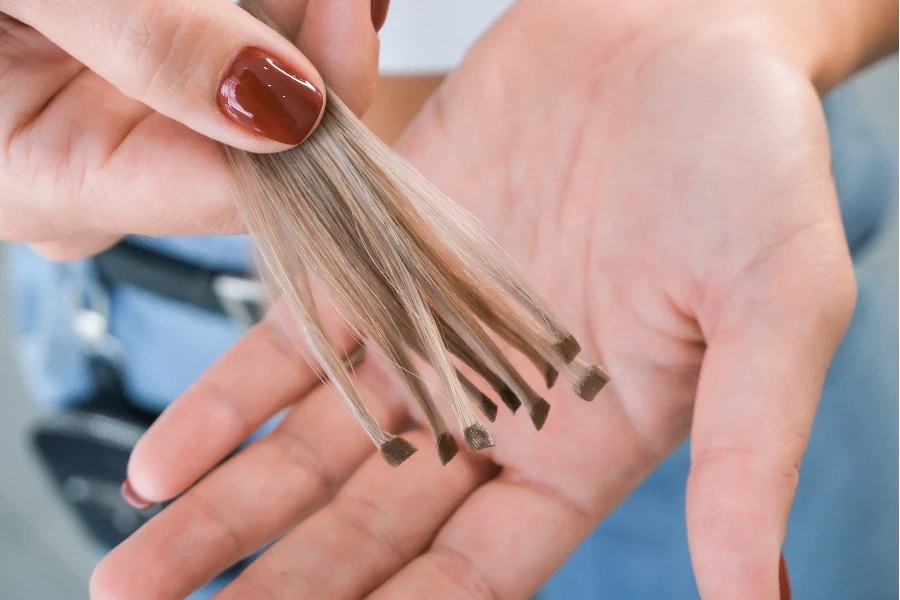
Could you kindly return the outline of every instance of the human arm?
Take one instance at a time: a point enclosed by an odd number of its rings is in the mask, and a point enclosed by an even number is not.
[[[791,28],[759,3],[551,3],[522,0],[490,30],[438,92],[398,146],[403,154],[448,194],[474,211],[586,341],[585,353],[609,367],[614,382],[589,406],[561,391],[547,395],[554,407],[543,431],[535,434],[524,420],[501,416],[494,427],[498,447],[485,455],[459,457],[441,472],[429,456],[417,456],[396,472],[380,466],[326,391],[316,387],[273,317],[254,331],[172,407],[136,450],[128,472],[137,490],[155,502],[181,493],[228,454],[245,432],[281,408],[296,402],[280,429],[217,468],[101,564],[93,581],[96,598],[141,597],[157,581],[168,582],[162,597],[178,597],[264,541],[285,534],[220,597],[313,597],[526,598],[564,561],[575,545],[691,433],[692,455],[687,511],[691,552],[703,598],[777,598],[778,559],[802,457],[827,367],[852,313],[856,287],[831,177],[827,137],[818,94],[830,86],[815,83],[818,61],[798,60],[783,32]],[[400,430],[414,416],[371,362],[357,371],[384,422]],[[205,557],[185,566],[183,555]]]

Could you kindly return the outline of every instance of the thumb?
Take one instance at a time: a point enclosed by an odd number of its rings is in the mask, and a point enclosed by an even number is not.
[[[850,259],[839,223],[832,226],[807,228],[767,259],[753,267],[729,293],[731,299],[709,336],[709,343],[701,372],[691,437],[691,467],[687,490],[687,522],[691,556],[701,596],[705,599],[773,599],[789,597],[785,587],[786,573],[779,561],[802,458],[829,364],[849,321],[855,299],[855,286]]]
[[[313,131],[323,112],[325,97],[323,79],[310,62],[293,44],[236,5],[224,0],[95,0],[89,3],[76,0],[0,0],[0,10],[31,26],[125,94],[211,138],[248,151],[261,152],[279,151],[300,143]]]

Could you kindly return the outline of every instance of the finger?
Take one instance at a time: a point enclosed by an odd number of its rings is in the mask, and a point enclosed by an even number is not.
[[[378,74],[379,42],[376,31],[386,18],[388,0],[350,0],[337,3],[330,0],[308,0],[299,4],[293,0],[261,0],[259,8],[246,0],[241,3],[249,12],[274,28],[285,32],[317,67],[324,78],[341,99],[358,115],[363,114],[371,103]]]
[[[4,108],[0,113],[0,133],[5,141],[8,133],[33,115],[70,80],[81,71],[84,67],[34,29],[19,21],[0,13],[0,95]]]
[[[297,44],[316,65],[320,65],[322,73],[338,96],[358,115],[362,115],[372,103],[378,74],[379,41],[372,19],[372,11],[369,0],[359,0],[340,2],[329,0],[310,0],[297,37]],[[378,3],[384,0],[371,0]]]
[[[304,358],[305,347],[282,327],[282,320],[291,318],[282,302],[268,316],[245,335],[161,415],[136,445],[129,462],[128,480],[135,496],[147,503],[155,503],[178,495],[206,473],[280,410],[299,399],[321,382],[313,367]],[[354,339],[334,312],[325,312],[323,317],[336,342],[351,347]]]
[[[230,234],[246,231],[238,214],[236,193],[217,144],[180,124],[124,97],[93,73],[85,71],[42,110],[40,118],[19,129],[16,139],[7,145],[7,169],[0,168],[0,197],[16,200],[9,208],[0,205],[0,239],[18,242],[44,242],[68,238],[114,238],[126,233],[152,236]],[[105,111],[96,111],[97,102],[103,103],[105,94],[99,96],[80,94],[90,81],[105,85],[107,91],[125,103],[119,106],[104,102]],[[46,165],[59,165],[52,170]]]
[[[273,539],[320,506],[373,451],[372,443],[327,386],[320,386],[286,416],[285,420],[269,435],[258,440],[216,469],[109,554],[96,569],[91,579],[91,599],[98,600],[127,598],[131,600],[181,600],[228,567]],[[384,394],[384,380],[374,362],[367,362],[356,368],[355,376],[361,392],[369,400]],[[376,417],[389,428],[401,428],[405,415],[403,403],[387,399],[368,402]]]
[[[324,107],[324,84],[317,70],[292,43],[227,0],[183,0],[119,2],[115,0],[101,0],[94,2],[0,0],[0,10],[31,26],[129,96],[213,139],[256,153],[278,151],[297,144],[307,137],[318,123]]]
[[[355,599],[363,597],[425,549],[437,530],[471,491],[490,477],[497,470],[492,464],[473,455],[466,455],[442,468],[437,465],[434,457],[420,452],[399,469],[391,469],[377,456],[371,457],[328,504],[269,549],[233,582],[216,596],[216,600],[234,600],[248,598],[267,598],[271,600],[308,598]],[[430,444],[430,437],[420,430],[409,437],[413,443]]]
[[[417,558],[368,597],[373,599],[416,598],[443,599],[528,598],[564,560],[596,522],[595,517],[579,506],[538,486],[523,485],[505,471],[498,477],[473,493],[451,518],[426,552]]]
[[[800,465],[829,362],[848,323],[854,300],[854,285],[849,256],[844,241],[835,239],[831,245],[816,244],[807,261],[769,261],[757,268],[746,287],[734,287],[734,298],[748,298],[725,311],[712,334],[702,370],[692,432],[692,464],[687,491],[687,525],[693,564],[701,596],[708,599],[779,598],[779,554],[785,538],[787,519],[798,479]],[[793,243],[804,245],[822,228],[814,228]]]
[[[669,412],[668,400],[653,396],[660,388],[660,377],[641,367],[636,369],[626,359],[609,364],[616,377],[593,403],[573,402],[571,397],[560,397],[541,433],[535,437],[528,420],[510,419],[495,424],[497,443],[494,456],[502,468],[501,474],[472,493],[440,530],[426,552],[415,559],[371,594],[372,599],[421,598],[436,600],[467,598],[528,598],[536,592],[602,518],[611,512],[682,438],[686,430],[676,412]],[[623,404],[617,386],[626,386],[635,404]],[[658,413],[648,409],[650,403],[661,408]]]

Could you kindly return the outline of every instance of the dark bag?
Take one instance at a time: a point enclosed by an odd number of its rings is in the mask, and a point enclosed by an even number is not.
[[[126,503],[119,492],[125,477],[129,456],[137,441],[154,420],[154,415],[138,410],[123,397],[121,387],[108,380],[103,385],[99,385],[93,396],[66,409],[44,415],[32,429],[31,438],[33,447],[51,476],[59,493],[91,536],[105,548],[113,548],[135,531],[163,507],[157,506],[140,512]],[[98,364],[92,369],[96,372],[106,371],[109,367]],[[95,379],[110,379],[114,375],[104,372]]]

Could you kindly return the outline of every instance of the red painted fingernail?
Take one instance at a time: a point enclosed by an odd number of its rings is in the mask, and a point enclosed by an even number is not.
[[[791,600],[791,591],[789,578],[786,561],[783,552],[780,557],[779,566],[779,577],[780,599],[783,600]]]
[[[154,505],[154,503],[146,500],[136,493],[128,479],[126,478],[121,487],[121,494],[123,498],[129,505],[138,510],[145,510]]]
[[[217,104],[222,113],[231,120],[263,137],[289,145],[299,144],[312,132],[323,110],[324,96],[307,78],[295,73],[286,65],[259,48],[249,47],[241,51],[226,71],[218,91]]]
[[[374,27],[377,33],[382,28],[386,20],[389,6],[389,0],[371,0],[371,16]]]

